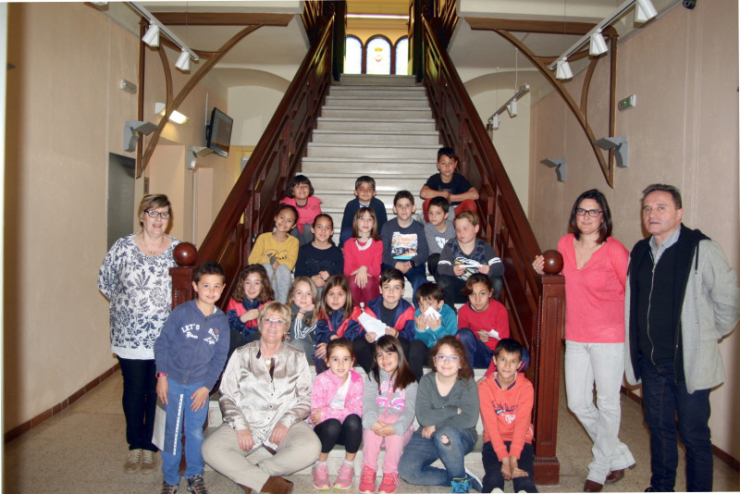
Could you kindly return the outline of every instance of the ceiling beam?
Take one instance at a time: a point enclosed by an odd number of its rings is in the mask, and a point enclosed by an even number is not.
[[[584,35],[592,30],[597,23],[550,21],[523,20],[488,18],[465,17],[465,21],[475,30],[503,30],[511,32],[522,32],[548,34]],[[603,34],[618,34],[615,28],[611,26],[603,30]]]
[[[197,26],[234,26],[251,25],[274,26],[287,26],[295,16],[294,14],[270,14],[248,13],[226,12],[213,13],[205,12],[151,12],[162,24],[174,26],[180,25]]]

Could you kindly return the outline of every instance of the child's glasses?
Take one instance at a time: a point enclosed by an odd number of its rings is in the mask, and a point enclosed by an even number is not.
[[[457,363],[459,360],[459,356],[451,356],[439,354],[434,357],[436,362],[443,363],[449,360],[452,363]]]

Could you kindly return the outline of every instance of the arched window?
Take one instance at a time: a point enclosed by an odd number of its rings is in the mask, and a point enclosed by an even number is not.
[[[400,38],[396,43],[395,50],[395,75],[408,75],[408,64],[409,60],[408,53],[408,36]]]
[[[376,35],[369,39],[366,46],[366,74],[381,74],[388,75],[392,73],[393,62],[393,57],[390,40],[384,36],[380,35]]]
[[[344,74],[361,74],[362,72],[363,46],[361,40],[357,37],[352,35],[346,36],[346,43],[344,67]]]

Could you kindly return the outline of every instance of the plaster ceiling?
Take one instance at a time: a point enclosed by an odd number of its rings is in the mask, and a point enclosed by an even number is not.
[[[457,0],[459,21],[448,50],[464,82],[477,80],[471,87],[476,92],[514,86],[515,79],[521,84],[526,82],[533,86],[532,96],[546,94],[549,85],[524,56],[517,53],[511,44],[492,31],[473,31],[465,21],[464,17],[491,17],[522,20],[543,20],[559,22],[598,22],[613,11],[624,0]],[[226,88],[238,85],[266,85],[278,87],[290,81],[308,50],[308,43],[299,16],[303,9],[302,2],[296,0],[274,1],[240,1],[194,2],[168,1],[140,2],[152,12],[234,12],[287,13],[296,15],[287,27],[262,27],[243,40],[218,64],[210,77]],[[190,47],[201,50],[215,50],[242,28],[235,26],[171,26],[172,31]],[[536,55],[557,56],[571,46],[580,37],[564,35],[516,33]],[[347,0],[348,13],[408,14],[408,0]],[[623,40],[634,28],[633,15],[631,10],[615,26]],[[681,2],[679,0],[652,0],[660,15]],[[361,26],[366,29],[377,28],[381,34],[387,21],[363,20]],[[133,14],[133,31],[138,33],[138,18]],[[582,62],[573,66],[574,73],[587,64]],[[240,76],[239,70],[249,71]],[[264,74],[273,74],[270,79]]]

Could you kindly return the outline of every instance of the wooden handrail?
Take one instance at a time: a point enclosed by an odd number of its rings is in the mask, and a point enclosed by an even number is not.
[[[423,62],[423,79],[443,141],[456,149],[460,162],[460,170],[480,192],[478,203],[481,220],[483,237],[491,243],[504,263],[506,269],[501,299],[509,311],[513,335],[530,350],[532,361],[527,373],[535,387],[533,422],[535,426],[535,481],[544,484],[558,483],[559,477],[559,465],[556,455],[558,396],[561,346],[560,339],[564,321],[564,280],[562,276],[538,276],[530,266],[533,260],[541,251],[520,202],[488,134],[455,68],[429,20],[425,18],[423,24],[424,57]]]
[[[327,19],[316,42],[311,47],[240,176],[198,250],[198,263],[209,261],[219,262],[225,269],[228,287],[233,286],[239,271],[247,262],[249,254],[257,235],[271,229],[278,203],[283,198],[289,181],[299,168],[301,159],[305,154],[320,109],[328,92],[332,78],[331,74],[333,19]],[[186,290],[190,285],[190,279],[187,275],[173,278],[173,291]],[[229,297],[223,296],[219,304],[225,308]],[[192,268],[175,268],[192,272]]]

